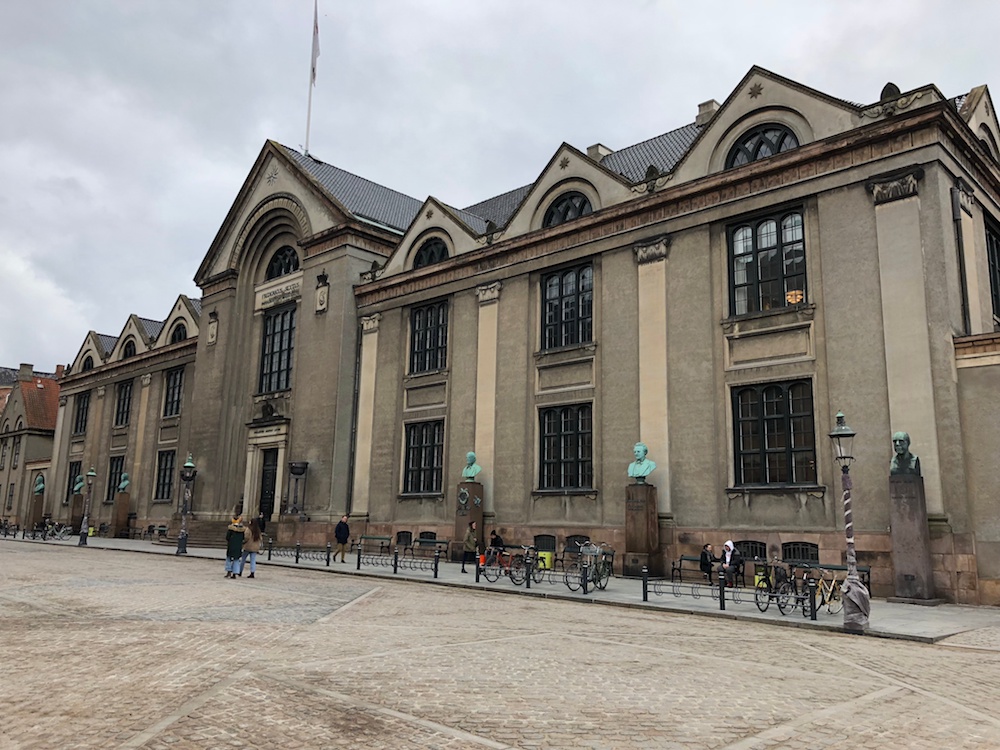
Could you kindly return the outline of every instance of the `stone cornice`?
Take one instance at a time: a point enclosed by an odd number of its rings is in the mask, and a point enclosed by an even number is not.
[[[779,155],[736,170],[723,171],[666,188],[658,192],[619,204],[564,225],[515,237],[452,258],[417,272],[384,277],[354,288],[359,309],[454,282],[468,282],[481,275],[650,226],[770,191],[877,161],[926,146],[953,141],[973,142],[966,126],[946,101],[910,110]],[[1000,195],[1000,173],[983,159],[980,163],[966,164],[994,182]],[[977,146],[966,149],[953,149],[948,152],[965,161]]]
[[[60,394],[72,394],[129,378],[134,378],[148,373],[162,371],[171,367],[181,366],[194,362],[198,340],[196,336],[175,344],[169,345],[127,359],[106,364],[89,371],[65,376],[60,382]]]
[[[642,265],[664,260],[668,257],[671,239],[667,234],[662,236],[638,242],[633,245],[633,250],[637,264]]]
[[[498,301],[502,287],[502,281],[495,281],[488,284],[478,286],[476,290],[478,300],[480,305],[494,303]]]
[[[898,170],[871,178],[865,184],[866,188],[871,192],[874,204],[879,205],[917,195],[918,191],[918,182],[924,177],[924,171],[921,167],[917,166]]]
[[[306,256],[311,257],[329,249],[333,249],[345,244],[350,244],[382,255],[387,256],[394,250],[399,241],[399,235],[386,231],[382,232],[373,227],[350,221],[320,232],[299,242],[299,246],[309,251]],[[329,243],[331,247],[317,248],[317,245]],[[336,239],[342,241],[335,244]]]
[[[361,317],[361,322],[363,333],[373,333],[378,331],[381,317],[381,313],[375,313],[375,314]]]

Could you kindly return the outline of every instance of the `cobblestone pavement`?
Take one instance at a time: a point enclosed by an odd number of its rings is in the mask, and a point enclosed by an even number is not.
[[[991,748],[1000,748],[1000,634],[983,628],[933,645],[775,627],[766,624],[513,596],[272,566],[258,569],[258,579],[226,580],[220,561],[28,544],[0,544],[0,651],[2,655],[0,748],[386,748],[394,749],[462,748],[740,748]]]

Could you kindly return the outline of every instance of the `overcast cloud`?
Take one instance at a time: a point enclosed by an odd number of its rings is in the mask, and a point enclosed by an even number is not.
[[[916,0],[777,2],[683,2],[644,0],[319,0],[321,46],[310,142],[311,155],[420,199],[432,194],[455,206],[467,205],[532,181],[563,140],[581,149],[600,141],[615,150],[693,121],[699,101],[725,98],[754,63],[848,101],[872,102],[889,79],[905,90],[934,82],[950,97],[983,83],[1000,87],[1000,57],[996,52],[1000,5],[986,0],[951,3]],[[0,330],[0,367],[30,362],[43,371],[73,360],[89,329],[118,336],[130,313],[163,320],[178,293],[201,296],[192,278],[266,138],[300,149],[305,140],[313,0],[0,0],[0,150],[5,176],[0,184],[0,295],[6,319]]]

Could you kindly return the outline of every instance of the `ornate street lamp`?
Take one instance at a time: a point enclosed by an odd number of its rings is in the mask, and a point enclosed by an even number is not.
[[[191,500],[191,487],[197,473],[197,470],[191,456],[190,452],[186,461],[180,469],[180,478],[184,483],[183,504],[181,510],[181,527],[178,539],[176,555],[187,554],[187,540],[188,536],[187,521],[190,510]]]
[[[89,528],[89,515],[91,503],[93,482],[97,475],[95,470],[92,466],[86,474],[86,492],[84,508],[81,523],[80,536],[78,546],[87,546],[88,542]]]
[[[303,522],[307,521],[308,517],[305,512],[305,495],[303,492],[303,504],[301,508],[298,507],[298,487],[300,478],[304,476],[308,467],[308,461],[293,461],[289,463],[289,470],[294,479],[293,502],[292,513],[299,512],[299,520]]]
[[[849,472],[851,464],[854,460],[853,451],[853,439],[856,434],[846,423],[846,417],[841,411],[836,414],[836,428],[828,434],[834,444],[836,461],[841,468],[848,572],[846,581],[842,591],[844,599],[844,630],[863,634],[868,629],[870,606],[870,594],[859,578],[857,567],[851,499],[852,484]]]

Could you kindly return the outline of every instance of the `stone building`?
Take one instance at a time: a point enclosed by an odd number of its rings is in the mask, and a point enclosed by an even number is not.
[[[60,389],[58,380],[63,375],[61,366],[54,375],[34,372],[32,365],[23,363],[18,370],[13,372],[15,377],[6,396],[6,405],[0,412],[0,501],[3,507],[0,515],[12,524],[33,526],[42,520],[44,512],[44,502],[50,476],[53,437],[55,429]]]
[[[126,502],[134,526],[171,522],[179,496],[177,473],[191,447],[188,441],[196,352],[201,315],[200,301],[180,295],[163,321],[130,315],[118,337],[90,331],[62,379],[53,451],[55,457],[46,509],[54,518],[78,524],[82,511],[82,493],[73,492],[78,479],[93,469],[89,517],[91,525],[117,528],[113,512],[123,474],[129,474]]]

